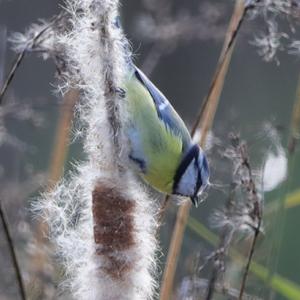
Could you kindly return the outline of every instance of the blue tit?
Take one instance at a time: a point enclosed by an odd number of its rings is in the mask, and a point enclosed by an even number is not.
[[[146,76],[143,72],[131,63],[129,69],[125,82],[125,88],[128,117],[128,122],[126,128],[130,144],[130,153],[129,157],[141,177],[149,184],[157,190],[169,195],[174,194],[189,197],[196,207],[199,202],[199,196],[209,182],[209,171],[208,162],[204,152],[199,145],[193,143],[190,135],[183,121],[166,98],[150,80]]]

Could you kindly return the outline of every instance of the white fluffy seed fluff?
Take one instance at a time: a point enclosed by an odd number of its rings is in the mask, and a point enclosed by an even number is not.
[[[122,104],[124,100],[118,98],[116,88],[121,87],[125,70],[124,37],[120,29],[115,26],[118,4],[117,0],[67,0],[65,9],[69,14],[70,29],[57,37],[63,48],[69,74],[63,88],[78,88],[81,93],[81,100],[78,106],[80,122],[84,131],[84,149],[87,155],[87,161],[77,166],[76,170],[72,175],[58,183],[52,192],[46,194],[37,207],[49,225],[49,234],[56,247],[58,256],[64,265],[66,273],[66,282],[70,288],[75,299],[99,299],[104,300],[125,299],[153,299],[155,284],[154,278],[155,260],[155,204],[127,168],[128,142],[122,131],[122,125],[126,119],[126,112]]]

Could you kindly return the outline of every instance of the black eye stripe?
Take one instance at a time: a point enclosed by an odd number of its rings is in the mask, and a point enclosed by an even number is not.
[[[181,178],[185,172],[187,168],[193,159],[195,158],[195,164],[197,164],[197,158],[199,154],[199,147],[197,144],[192,146],[181,162],[178,168],[174,177],[173,191],[176,191],[178,185]],[[198,186],[198,182],[199,174],[197,180],[197,184]]]
[[[202,185],[201,169],[202,168],[198,168],[197,180],[194,193],[194,197],[195,195],[196,197],[199,190]],[[197,169],[198,165],[197,167],[197,162],[195,159],[195,166]]]

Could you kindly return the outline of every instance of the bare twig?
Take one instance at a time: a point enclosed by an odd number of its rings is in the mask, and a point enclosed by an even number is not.
[[[193,136],[199,126],[201,129],[201,122],[210,99],[212,98],[219,98],[221,92],[224,84],[220,82],[219,78],[225,69],[225,74],[228,67],[230,60],[228,57],[231,57],[231,53],[235,43],[236,39],[250,7],[249,6],[245,7],[241,0],[237,0],[235,9],[232,16],[228,29],[223,47],[216,69],[209,88],[207,95],[202,103],[200,110],[196,118],[196,120],[191,132]],[[215,91],[219,91],[219,95],[214,95]],[[216,87],[218,83],[222,85],[217,89]]]
[[[2,201],[0,201],[0,216],[5,235],[11,256],[13,265],[18,283],[20,296],[22,300],[26,300],[26,296],[24,284],[22,278],[21,271],[16,254],[14,243],[10,232],[9,225],[4,209],[2,206]]]
[[[234,151],[237,155],[239,161],[237,171],[242,173],[247,172],[247,176],[245,178],[241,177],[240,179],[241,185],[246,191],[247,195],[247,199],[245,203],[246,211],[246,215],[251,219],[250,224],[246,224],[253,230],[254,234],[250,247],[249,254],[247,258],[247,261],[242,279],[239,296],[239,300],[242,300],[244,292],[245,292],[246,284],[255,248],[260,231],[261,233],[262,217],[262,208],[261,203],[254,180],[248,154],[248,150],[246,144],[240,141],[239,136],[232,135],[231,138]]]
[[[251,244],[250,251],[248,257],[246,266],[244,272],[242,280],[242,282],[238,299],[241,300],[243,299],[243,295],[245,290],[247,278],[249,273],[250,267],[255,249],[256,244],[260,231],[261,219],[260,217],[258,225],[255,229],[254,232],[254,236]]]
[[[12,65],[5,81],[0,91],[0,105],[4,104],[3,103],[4,96],[6,92],[16,73],[16,72],[24,58],[29,48],[34,48],[36,43],[41,36],[56,22],[64,15],[62,14],[55,16],[48,24],[35,35],[33,39],[28,42],[28,43],[20,53],[16,55],[16,57]]]
[[[8,75],[1,89],[0,94],[0,106],[3,102],[3,98],[6,92],[8,87],[15,75],[16,71],[20,65],[25,55],[26,51],[26,49],[24,49],[21,53],[17,54],[17,55]]]
[[[243,20],[245,16],[245,10],[243,1],[237,0],[235,9],[229,26],[224,45],[219,61],[218,65],[209,90],[208,95],[205,99],[201,109],[192,130],[192,135],[193,137],[198,127],[201,129],[201,138],[200,145],[204,146],[208,132],[212,125],[214,117],[225,79],[230,61],[234,43]],[[160,298],[162,300],[167,300],[170,298],[178,257],[182,243],[184,231],[188,217],[191,205],[190,202],[185,202],[179,209],[174,230],[171,241],[162,283]]]
[[[214,260],[213,265],[213,269],[207,291],[206,300],[212,299],[219,276],[224,275],[225,269],[225,259],[229,252],[229,248],[235,233],[241,231],[242,227],[250,229],[251,237],[253,232],[253,238],[250,244],[250,248],[247,260],[238,295],[238,299],[242,299],[245,292],[246,283],[258,237],[261,231],[262,221],[262,201],[257,191],[252,172],[247,146],[245,142],[241,141],[238,135],[230,134],[231,146],[225,151],[224,156],[230,159],[233,165],[232,180],[231,188],[224,212],[215,214],[216,221],[220,221],[220,225],[223,229],[218,248],[210,255],[206,261]],[[236,198],[238,189],[246,196],[238,200]]]

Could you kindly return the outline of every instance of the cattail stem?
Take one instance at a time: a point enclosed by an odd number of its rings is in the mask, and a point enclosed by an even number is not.
[[[155,265],[154,255],[156,247],[155,242],[156,223],[154,217],[154,205],[127,166],[129,149],[127,139],[123,127],[126,121],[126,102],[121,99],[117,91],[123,86],[125,73],[127,71],[126,58],[131,53],[124,53],[128,48],[121,29],[115,25],[118,14],[118,0],[69,0],[67,4],[68,15],[65,21],[70,27],[60,31],[57,37],[59,49],[63,49],[64,58],[66,63],[66,80],[63,84],[63,88],[76,87],[80,92],[81,98],[77,107],[79,114],[79,132],[83,137],[83,146],[86,156],[86,161],[77,165],[75,172],[55,186],[44,198],[39,208],[49,225],[49,231],[68,275],[67,282],[75,299],[127,299],[149,299],[153,298],[154,282],[152,272]]]

